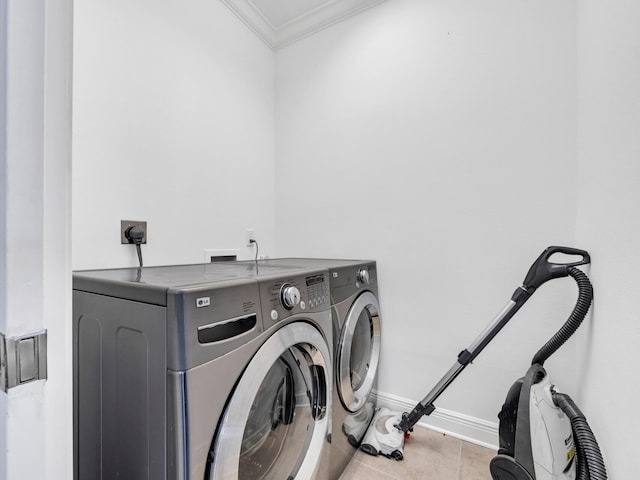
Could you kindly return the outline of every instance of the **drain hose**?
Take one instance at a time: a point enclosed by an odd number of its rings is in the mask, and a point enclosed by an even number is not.
[[[546,360],[558,350],[575,332],[579,327],[586,316],[593,300],[593,289],[590,280],[582,271],[575,267],[568,267],[567,272],[576,282],[578,286],[578,300],[569,318],[557,333],[537,352],[532,361],[532,365],[537,363],[542,366]]]
[[[602,455],[595,437],[584,415],[573,401],[568,395],[559,393],[553,393],[553,402],[565,413],[570,420],[576,447],[577,465],[577,471],[576,480],[604,480],[608,479]]]

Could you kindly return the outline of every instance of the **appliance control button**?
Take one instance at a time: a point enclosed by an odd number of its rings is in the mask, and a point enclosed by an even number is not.
[[[304,301],[300,301],[300,307],[302,310],[306,309],[306,305]]]
[[[294,307],[299,304],[301,299],[300,292],[296,287],[289,284],[282,285],[281,294],[281,300],[283,305],[286,309],[290,310]]]
[[[271,312],[271,316],[272,320],[276,321],[278,318],[278,314],[277,310],[273,309]]]
[[[362,283],[365,284],[369,284],[369,274],[368,270],[364,269],[360,269],[357,274],[357,280]]]

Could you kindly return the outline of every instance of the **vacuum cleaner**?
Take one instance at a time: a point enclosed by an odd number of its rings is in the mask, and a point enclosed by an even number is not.
[[[568,395],[557,392],[543,366],[545,361],[559,349],[576,331],[587,314],[593,300],[593,290],[587,275],[576,267],[590,263],[590,257],[587,251],[566,247],[552,246],[544,250],[530,268],[522,284],[492,322],[470,347],[462,351],[452,367],[413,410],[408,413],[394,412],[382,406],[375,415],[361,445],[363,451],[372,455],[381,455],[398,460],[404,457],[403,449],[405,440],[416,423],[424,416],[434,412],[436,400],[456,378],[480,353],[542,284],[550,280],[570,276],[578,284],[578,300],[569,318],[561,328],[536,354],[525,376],[517,380],[510,389],[499,415],[499,451],[489,464],[493,480],[600,480],[608,478],[599,447],[584,415]],[[569,255],[573,262],[555,263],[551,257],[556,254]]]

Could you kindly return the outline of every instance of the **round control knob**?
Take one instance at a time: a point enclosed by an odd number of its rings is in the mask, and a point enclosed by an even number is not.
[[[283,305],[286,309],[290,310],[300,302],[300,291],[296,287],[289,284],[284,284],[281,290],[281,300]]]
[[[368,270],[364,269],[360,269],[357,274],[357,280],[361,283],[365,284],[369,284],[369,274]]]

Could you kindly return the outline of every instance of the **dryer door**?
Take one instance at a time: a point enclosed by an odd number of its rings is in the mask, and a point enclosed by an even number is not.
[[[340,399],[347,410],[354,413],[363,407],[373,388],[377,372],[380,350],[380,322],[379,305],[377,299],[373,293],[367,291],[358,296],[348,312],[341,331],[336,360],[337,386]]]
[[[275,332],[259,349],[243,373],[230,399],[216,434],[213,457],[209,478],[217,480],[258,479],[312,479],[323,461],[329,424],[330,375],[331,361],[330,352],[325,340],[317,329],[305,322],[293,322]]]

